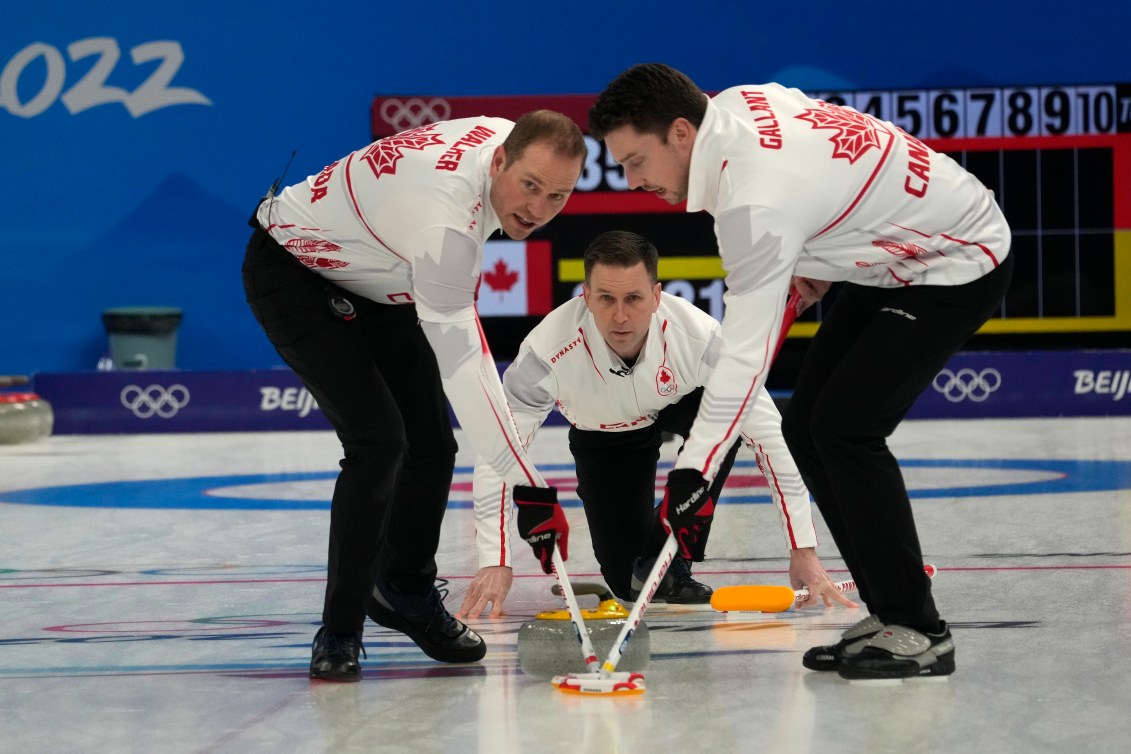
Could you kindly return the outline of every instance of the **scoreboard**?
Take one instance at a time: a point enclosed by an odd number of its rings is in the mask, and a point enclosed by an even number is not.
[[[1131,85],[1020,87],[891,91],[809,92],[810,95],[833,104],[850,106],[859,111],[893,123],[921,140],[984,137],[1069,136],[1110,134],[1131,131]]]
[[[1131,335],[1131,84],[854,91],[810,91],[810,96],[862,111],[893,123],[964,166],[994,192],[1011,226],[1016,264],[1012,286],[999,311],[979,332],[990,335],[1059,336],[1086,343],[1090,337]],[[629,191],[622,172],[598,141],[586,135],[589,153],[576,190],[562,213],[527,244],[551,255],[550,264],[532,264],[533,252],[517,250],[514,263],[490,255],[492,265],[549,277],[521,281],[539,294],[526,296],[533,308],[499,310],[513,316],[492,316],[493,299],[489,284],[481,285],[480,308],[492,347],[501,358],[513,356],[521,339],[546,311],[577,294],[584,275],[580,257],[590,240],[602,231],[617,229],[635,231],[651,239],[661,251],[660,277],[667,292],[689,299],[720,320],[723,313],[724,276],[713,233],[713,219],[704,213],[689,214],[646,193]],[[377,96],[371,104],[371,130],[374,139],[437,120],[484,115],[515,119],[529,110],[547,108],[564,112],[584,128],[595,94],[498,97]],[[824,306],[819,304],[799,318],[789,337],[810,338],[819,325]]]
[[[1016,267],[1011,288],[998,314],[980,332],[1021,334],[1131,332],[1131,84],[1106,85],[837,92],[815,92],[811,95],[888,120],[954,158],[994,192],[1011,226]]]

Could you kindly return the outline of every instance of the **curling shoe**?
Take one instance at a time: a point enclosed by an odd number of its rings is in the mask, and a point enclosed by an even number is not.
[[[365,653],[361,640],[361,634],[337,634],[330,631],[323,625],[317,632],[312,645],[312,658],[309,671],[310,679],[343,682],[359,682],[362,676],[358,659],[359,653]]]
[[[435,586],[425,594],[401,594],[383,578],[378,577],[367,605],[367,614],[379,625],[396,630],[410,637],[427,655],[440,662],[455,663],[475,662],[483,658],[486,652],[485,642],[477,633],[450,614],[444,606],[440,592]]]
[[[870,615],[861,621],[844,631],[840,640],[836,644],[812,647],[803,656],[802,664],[809,669],[819,671],[837,671],[846,657],[858,654],[871,638],[884,628],[882,621],[876,615]]]
[[[709,586],[697,581],[692,577],[690,561],[676,557],[672,562],[656,590],[652,599],[652,603],[685,604],[709,604],[714,590]],[[636,558],[630,585],[630,600],[636,602],[655,563],[655,558]]]
[[[900,625],[887,625],[874,635],[855,655],[844,658],[840,664],[839,676],[851,680],[898,679],[943,676],[948,676],[955,671],[955,646],[950,632],[945,622],[941,622],[939,633],[922,633],[909,627]]]

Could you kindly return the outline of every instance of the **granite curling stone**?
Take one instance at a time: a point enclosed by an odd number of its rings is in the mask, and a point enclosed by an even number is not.
[[[50,435],[53,429],[54,415],[50,404],[36,393],[10,393],[0,392],[0,444],[15,444],[32,442]]]
[[[519,630],[517,648],[520,667],[526,674],[542,679],[569,673],[583,673],[588,671],[577,635],[567,609],[539,612],[534,620],[523,624]],[[596,595],[600,603],[596,609],[581,609],[583,619],[599,663],[605,660],[624,626],[629,613],[603,584],[579,583],[574,586],[576,596]],[[643,671],[650,658],[650,640],[647,624],[641,621],[632,636],[625,653],[617,664],[617,671]],[[560,596],[560,589],[556,584],[553,591]]]

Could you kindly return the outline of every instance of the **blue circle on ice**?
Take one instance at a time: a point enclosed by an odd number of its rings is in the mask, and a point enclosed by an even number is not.
[[[174,509],[197,509],[328,510],[336,471],[281,474],[234,475],[45,486],[0,493],[0,503],[101,508]],[[900,461],[912,499],[1039,495],[1131,489],[1131,461],[980,459],[905,459]],[[724,493],[720,505],[769,503],[769,494]],[[472,507],[470,494],[456,494],[450,499],[448,508],[465,509]],[[549,475],[558,472],[572,472],[573,464],[544,464],[538,467]],[[752,460],[736,462],[734,473],[758,474]],[[564,506],[580,506],[580,501],[573,494],[563,496]],[[469,479],[473,468],[465,466],[456,468],[456,474]],[[661,463],[660,486],[667,467]]]

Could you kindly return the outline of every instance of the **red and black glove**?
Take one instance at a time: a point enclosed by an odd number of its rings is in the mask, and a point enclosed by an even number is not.
[[[552,552],[556,540],[563,560],[568,559],[568,539],[569,527],[563,511],[557,500],[557,490],[551,487],[541,488],[522,485],[518,485],[513,488],[513,499],[518,510],[517,523],[519,534],[532,548],[541,565],[543,571],[547,574],[553,573]]]
[[[661,522],[669,533],[674,533],[679,547],[678,553],[682,558],[699,562],[703,560],[706,544],[714,514],[715,502],[710,495],[708,483],[696,469],[675,469],[669,473],[665,494],[660,509]]]

